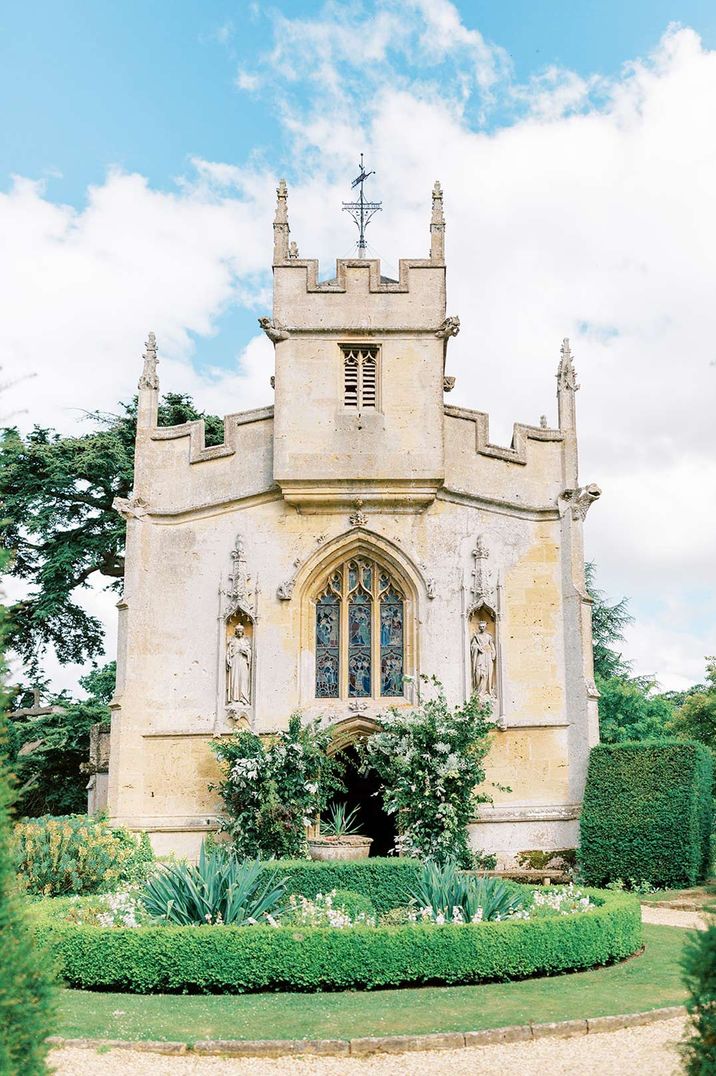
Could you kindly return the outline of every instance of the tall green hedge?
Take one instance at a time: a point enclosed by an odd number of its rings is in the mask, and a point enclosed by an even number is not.
[[[413,887],[422,870],[422,863],[416,859],[392,857],[375,857],[363,860],[331,863],[305,860],[281,860],[267,863],[266,870],[276,871],[287,883],[287,893],[299,894],[313,899],[319,893],[326,893],[334,889],[350,890],[367,896],[379,914],[407,904]]]
[[[148,993],[152,992],[237,993],[274,990],[307,991],[359,988],[367,989],[414,984],[452,984],[517,979],[607,964],[633,954],[642,944],[640,907],[633,895],[608,893],[595,895],[604,903],[592,911],[566,916],[490,923],[440,926],[421,924],[343,929],[283,927],[147,927],[119,929],[77,925],[49,918],[35,923],[36,934],[54,953],[65,981],[73,987]]]
[[[710,837],[712,817],[712,758],[708,749],[694,741],[660,740],[597,745],[591,752],[581,819],[580,870],[588,884],[600,886],[620,878],[626,881],[647,881],[655,886],[674,887],[693,884],[705,876],[710,866]]]

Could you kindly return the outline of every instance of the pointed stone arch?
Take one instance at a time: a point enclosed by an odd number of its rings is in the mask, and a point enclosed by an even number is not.
[[[345,714],[348,709],[375,712],[389,705],[413,701],[415,681],[419,671],[419,610],[428,597],[428,585],[421,571],[397,544],[363,527],[355,527],[318,549],[299,568],[294,578],[293,595],[300,605],[301,645],[299,676],[301,706],[313,707],[319,704],[324,711]],[[404,643],[403,672],[407,679],[403,696],[396,698],[378,698],[375,689],[371,698],[363,700],[341,698],[331,699],[316,698],[315,626],[316,606],[319,589],[332,572],[354,557],[368,558],[384,569],[400,585],[404,598]]]

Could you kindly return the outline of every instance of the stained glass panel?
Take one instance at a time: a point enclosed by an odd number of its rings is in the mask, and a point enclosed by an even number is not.
[[[384,595],[380,604],[380,629],[381,695],[391,697],[403,696],[403,601],[392,587]]]
[[[361,697],[370,696],[372,692],[371,661],[372,615],[372,601],[370,595],[362,591],[358,591],[351,600],[348,611],[348,692],[350,697]]]
[[[340,633],[340,605],[337,597],[329,592],[320,599],[316,607],[316,698],[339,698],[339,655]]]

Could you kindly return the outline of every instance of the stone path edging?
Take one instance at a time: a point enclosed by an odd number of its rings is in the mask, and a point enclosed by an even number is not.
[[[476,1031],[436,1033],[412,1036],[359,1037],[348,1040],[332,1039],[316,1040],[202,1040],[191,1045],[180,1042],[74,1039],[51,1037],[46,1041],[54,1048],[119,1049],[173,1055],[257,1057],[320,1056],[348,1056],[363,1057],[371,1055],[450,1049],[535,1040],[549,1037],[564,1038],[607,1032],[668,1020],[684,1015],[686,1009],[680,1005],[642,1012],[549,1023],[517,1025]]]

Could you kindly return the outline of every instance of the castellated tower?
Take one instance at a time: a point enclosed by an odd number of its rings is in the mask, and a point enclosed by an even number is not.
[[[584,586],[582,527],[599,487],[579,485],[575,405],[576,375],[568,341],[563,341],[558,372],[558,424],[516,425],[508,448],[490,443],[487,414],[444,402],[455,378],[446,375],[447,342],[459,332],[459,318],[446,315],[445,221],[440,183],[433,188],[429,257],[400,261],[398,280],[384,277],[377,259],[339,259],[333,280],[319,281],[317,261],[302,259],[290,235],[287,187],[278,186],[274,234],[272,315],[259,320],[275,347],[274,406],[226,415],[223,444],[206,448],[202,422],[158,427],[158,344],[150,333],[140,379],[135,484],[131,497],[115,504],[127,521],[125,592],[119,604],[118,677],[112,724],[108,803],[112,819],[150,832],[156,850],[194,856],[204,835],[215,827],[219,804],[210,786],[218,776],[210,741],[244,727],[266,736],[285,726],[293,710],[330,723],[336,748],[350,752],[355,740],[372,734],[386,708],[415,706],[420,674],[436,675],[454,704],[476,693],[490,704],[496,725],[487,778],[504,787],[471,823],[472,845],[511,863],[519,850],[574,848],[588,753],[598,729],[592,666],[590,604]],[[377,796],[364,803],[366,826],[378,852],[387,851],[396,833]],[[348,799],[363,794],[349,769]]]

